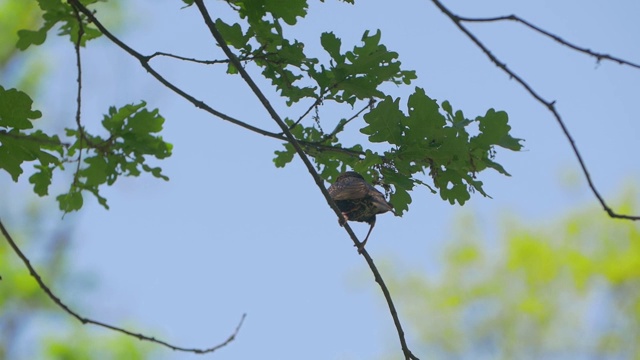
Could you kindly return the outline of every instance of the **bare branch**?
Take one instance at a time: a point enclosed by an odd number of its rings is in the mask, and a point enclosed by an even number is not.
[[[548,101],[543,98],[523,79],[509,68],[494,55],[490,51],[475,35],[462,24],[462,18],[453,13],[438,0],[431,0],[469,39],[477,45],[495,65],[501,69],[513,79],[523,86],[530,95],[549,110],[554,117],[561,128],[571,147],[578,161],[584,175],[592,192],[596,197],[606,213],[613,218],[632,220],[640,220],[640,216],[620,214],[613,211],[607,204],[595,186],[590,174],[574,140],[565,124],[555,106],[555,101]]]
[[[11,247],[28,269],[31,275],[36,281],[40,287],[53,302],[67,313],[78,320],[84,325],[91,324],[125,334],[142,340],[151,342],[165,346],[173,350],[201,354],[213,352],[227,345],[235,339],[244,321],[246,314],[243,314],[240,321],[235,330],[224,342],[210,348],[204,349],[179,347],[158,339],[140,333],[136,333],[125,329],[84,317],[72,310],[57,296],[53,292],[44,282],[39,274],[34,268],[27,257],[17,245],[0,219],[0,230]]]
[[[149,64],[149,60],[155,55],[147,56],[143,55],[127,45],[114,35],[95,17],[93,13],[89,10],[77,0],[67,0],[71,5],[75,7],[89,19],[109,40],[136,59],[140,62],[141,66],[162,84],[195,106],[221,119],[229,122],[261,135],[283,141],[287,141],[287,138],[282,134],[273,133],[254,126],[242,121],[220,112],[214,109],[204,102],[195,98],[178,87],[166,79]],[[343,148],[326,145],[322,145],[304,141],[300,141],[299,143],[309,149],[310,148],[320,151],[333,151],[348,154],[354,156],[364,155],[364,153]]]
[[[77,105],[75,118],[79,137],[79,142],[77,162],[76,170],[74,174],[74,178],[71,186],[72,190],[78,183],[78,178],[80,174],[80,169],[82,161],[83,143],[86,141],[89,145],[81,123],[82,75],[82,71],[80,50],[82,38],[84,32],[84,28],[81,16],[76,7],[72,6],[75,15],[78,23],[78,28],[77,39],[74,45],[76,58],[77,76],[77,97],[76,99]]]
[[[344,122],[343,123],[339,123],[336,127],[331,133],[327,135],[327,138],[331,138],[344,129],[345,126],[353,120],[359,117],[365,110],[369,108],[373,108],[373,106],[375,103],[375,99],[372,98],[364,107],[351,117]]]
[[[169,53],[158,51],[147,57],[147,60],[151,60],[155,57],[161,56],[168,57],[184,61],[191,62],[208,65],[223,64],[227,64],[230,62],[228,59],[214,60],[204,60],[186,57]],[[265,54],[260,56],[251,56],[243,57],[239,60],[244,61],[252,61],[257,59],[261,59],[272,54]]]
[[[599,63],[602,60],[608,60],[622,65],[626,65],[640,70],[640,65],[611,55],[597,52],[591,50],[574,44],[563,39],[557,35],[543,29],[513,14],[512,15],[486,18],[475,18],[463,17],[453,14],[460,22],[487,22],[510,21],[518,22],[535,31],[554,40],[559,43],[572,49],[596,58]]]
[[[288,141],[295,149],[298,155],[301,159],[331,208],[333,209],[339,220],[343,219],[343,215],[329,194],[322,179],[305,153],[300,144],[292,134],[288,127],[253,80],[242,66],[240,62],[227,45],[224,39],[217,29],[204,4],[203,0],[194,0],[195,3],[203,17],[205,23],[218,44],[250,88],[263,105],[272,118],[282,130]],[[378,270],[368,252],[362,248],[360,242],[355,235],[349,225],[345,223],[344,227],[347,232],[358,249],[363,249],[362,253],[383,293],[386,300],[396,327],[403,353],[406,359],[417,359],[408,348],[403,330],[390,294]]]
[[[156,79],[165,86],[191,103],[198,108],[202,109],[215,116],[251,131],[265,136],[283,139],[276,134],[251,125],[227,115],[214,109],[202,101],[195,98],[166,79],[152,67],[149,63],[151,56],[144,56],[127,45],[114,35],[100,23],[93,13],[89,10],[77,0],[67,0],[71,5],[75,7],[87,17],[101,32],[107,38],[123,50],[138,60],[143,68],[149,72]]]
[[[221,64],[228,64],[229,60],[225,59],[221,60],[203,60],[192,58],[185,57],[164,52],[158,51],[147,57],[147,60],[151,60],[155,57],[160,56],[168,57],[185,61],[208,65]]]
[[[319,96],[306,111],[290,126],[288,127],[290,131],[291,130],[297,126],[312,110],[322,104],[323,100],[323,96]],[[284,134],[283,132],[280,134]]]

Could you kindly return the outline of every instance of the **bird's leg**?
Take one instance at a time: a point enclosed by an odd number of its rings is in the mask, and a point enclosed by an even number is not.
[[[367,241],[375,225],[375,219],[371,222],[370,227],[370,228],[364,240],[358,247],[358,253],[361,254]]]
[[[339,224],[342,228],[347,221],[348,219],[348,217],[347,213],[343,212],[342,213],[342,218],[339,219]]]

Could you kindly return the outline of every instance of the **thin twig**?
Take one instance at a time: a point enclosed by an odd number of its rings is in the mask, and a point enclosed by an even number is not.
[[[575,50],[596,58],[599,63],[602,60],[608,60],[622,65],[626,65],[640,70],[640,65],[614,56],[593,51],[587,48],[579,46],[565,40],[560,37],[533,24],[513,14],[512,15],[484,18],[472,18],[455,15],[457,19],[463,22],[487,22],[510,21],[518,22],[533,30],[550,38],[563,45]]]
[[[208,65],[221,64],[228,64],[230,60],[223,59],[225,60],[203,60],[192,58],[185,57],[169,53],[158,51],[147,57],[148,61],[158,56],[161,56],[173,58],[185,61]]]
[[[561,128],[571,147],[578,161],[584,175],[592,192],[608,215],[613,218],[632,220],[640,220],[640,216],[627,215],[614,212],[607,204],[595,186],[589,172],[574,140],[565,124],[555,106],[555,101],[548,101],[543,98],[524,80],[521,77],[511,70],[495,56],[491,53],[487,47],[472,33],[462,24],[462,18],[453,13],[438,0],[431,0],[469,39],[477,45],[494,64],[510,76],[510,78],[515,79],[520,85],[524,87],[529,94],[548,109],[552,114]]]
[[[299,143],[291,133],[288,127],[253,80],[241,65],[240,62],[226,44],[226,42],[217,29],[204,4],[203,0],[194,0],[195,3],[203,17],[204,21],[212,35],[225,54],[236,68],[241,76],[253,92],[263,105],[272,118],[282,130],[290,144],[293,146],[328,203],[330,207],[334,210],[339,220],[343,219],[342,213],[330,196],[321,178]],[[369,254],[364,250],[362,254],[374,275],[376,281],[382,290],[390,310],[395,325],[397,330],[403,353],[406,359],[417,359],[408,348],[403,330],[390,294],[378,270]],[[362,249],[361,244],[349,226],[345,222],[344,227],[358,249]]]
[[[227,64],[230,62],[228,59],[214,60],[204,60],[186,57],[169,53],[158,51],[147,57],[147,60],[151,60],[155,57],[160,56],[168,57],[184,61],[202,64],[208,65],[223,64]],[[264,54],[259,56],[250,56],[244,57],[239,60],[243,61],[252,61],[258,59],[262,59],[271,54]]]
[[[291,130],[297,126],[312,110],[321,104],[323,100],[323,96],[319,96],[306,111],[291,125],[288,127],[290,131]],[[285,134],[282,131],[281,134]]]
[[[29,271],[30,275],[34,278],[40,287],[52,301],[70,315],[80,321],[83,325],[90,324],[116,331],[142,340],[159,344],[167,347],[173,350],[201,354],[213,352],[227,345],[235,339],[244,321],[246,314],[243,314],[234,332],[223,342],[213,347],[205,349],[189,348],[179,347],[158,339],[111,325],[84,317],[72,310],[57,296],[53,292],[45,283],[39,274],[31,264],[27,256],[23,253],[5,227],[0,219],[0,231],[14,251],[23,262]]]
[[[85,138],[84,130],[81,124],[81,114],[82,74],[81,57],[80,50],[82,37],[84,33],[84,28],[81,16],[76,7],[72,6],[75,15],[78,23],[78,28],[77,39],[74,45],[75,49],[77,72],[77,100],[76,98],[77,105],[75,118],[79,137],[79,143],[77,165],[74,175],[74,179],[72,184],[72,188],[77,186],[82,161],[83,143],[86,137]]]
[[[336,127],[331,133],[327,135],[327,138],[331,138],[344,129],[345,126],[353,120],[359,117],[366,109],[371,108],[375,102],[376,101],[372,98],[364,107],[351,117],[344,122],[345,123],[339,123]]]
[[[78,8],[101,32],[106,37],[112,42],[139,61],[142,67],[161,83],[165,86],[191,103],[198,108],[202,109],[215,116],[251,131],[262,135],[279,139],[284,140],[282,136],[251,125],[220,112],[214,109],[202,101],[195,98],[169,81],[156,71],[149,63],[150,56],[145,56],[131,48],[106,29],[102,23],[98,21],[94,14],[77,0],[67,0],[71,5]]]
[[[315,107],[317,111],[317,106],[321,105],[324,100],[326,95],[333,89],[337,87],[343,81],[338,81],[329,87],[325,89],[305,112],[300,116],[296,122],[294,122],[290,127],[289,125],[289,130],[291,130],[296,126],[297,126]],[[282,132],[279,134],[283,134]]]

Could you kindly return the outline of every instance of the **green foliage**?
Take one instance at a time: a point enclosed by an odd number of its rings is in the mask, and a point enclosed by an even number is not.
[[[86,331],[78,326],[76,326],[68,333],[63,335],[51,336],[45,339],[42,354],[43,358],[54,360],[118,360],[122,359],[133,360],[142,360],[151,358],[149,352],[150,345],[143,343],[136,339],[131,337],[127,337],[117,334],[109,334],[109,336],[88,335]]]
[[[499,251],[495,251],[495,242],[485,243],[479,239],[473,222],[465,221],[461,224],[459,238],[452,242],[446,254],[443,270],[438,278],[428,279],[416,274],[397,281],[399,294],[408,303],[401,307],[411,309],[409,318],[417,328],[424,345],[429,347],[435,358],[541,359],[546,358],[637,358],[640,354],[636,333],[640,325],[640,226],[632,222],[623,222],[601,216],[599,208],[574,213],[552,225],[538,226],[509,221],[505,236],[498,241]],[[629,199],[637,198],[636,192],[623,196],[628,201],[619,208],[632,213],[637,208]]]
[[[402,69],[397,54],[381,44],[381,31],[371,34],[365,30],[361,45],[345,51],[341,39],[331,32],[321,33],[320,42],[330,59],[327,64],[304,53],[304,45],[296,40],[287,40],[279,23],[283,15],[264,6],[256,8],[250,7],[251,2],[234,2],[238,7],[239,19],[247,19],[244,25],[237,23],[229,25],[219,18],[215,23],[228,44],[240,51],[240,59],[255,59],[255,64],[263,68],[263,75],[270,80],[290,105],[305,98],[314,99],[316,108],[324,102],[331,101],[351,107],[362,101],[382,100],[366,114],[360,132],[367,135],[370,142],[388,145],[388,150],[380,152],[361,144],[346,147],[339,143],[338,136],[352,120],[342,119],[331,133],[325,133],[320,125],[322,119],[318,118],[314,124],[307,126],[288,121],[291,131],[303,146],[307,154],[312,156],[321,175],[328,181],[333,181],[339,172],[350,168],[362,173],[367,179],[384,187],[399,215],[407,210],[412,200],[409,192],[417,185],[424,185],[434,193],[437,188],[442,199],[452,203],[465,204],[474,190],[488,197],[476,175],[487,168],[491,168],[505,175],[510,175],[495,159],[496,147],[517,151],[522,148],[521,140],[510,136],[507,113],[489,109],[485,115],[472,120],[466,119],[461,111],[454,112],[448,101],[442,102],[442,113],[437,102],[427,96],[423,89],[417,88],[407,101],[407,116],[400,108],[401,98],[394,99],[381,89],[382,85],[389,83],[397,85],[410,84],[416,77],[415,72]],[[283,167],[293,159],[295,152],[291,144],[285,144],[285,149],[276,151],[274,161],[276,167]],[[304,11],[299,11],[296,16],[304,17]],[[427,174],[431,181],[419,176]],[[236,73],[231,67],[229,73]]]
[[[323,47],[331,57],[332,61],[328,70],[321,66],[321,71],[314,69],[310,70],[310,75],[318,84],[322,93],[329,92],[324,97],[340,102],[346,102],[352,105],[357,101],[375,97],[383,99],[384,93],[378,89],[383,83],[388,82],[396,84],[408,84],[416,78],[415,71],[403,71],[400,67],[401,63],[397,59],[399,54],[387,50],[385,46],[380,43],[382,33],[378,30],[375,34],[370,36],[368,30],[363,34],[362,39],[363,45],[354,47],[352,51],[348,51],[343,54],[340,53],[341,41],[332,33],[322,33],[321,42]]]
[[[18,38],[17,31],[25,27],[33,27],[37,26],[38,12],[38,6],[36,2],[0,1],[0,32],[3,36],[3,40],[0,44],[0,65],[4,64],[17,53],[16,43]]]
[[[104,207],[108,208],[106,199],[99,194],[99,187],[105,184],[112,185],[119,176],[139,176],[142,171],[150,173],[154,176],[165,180],[169,178],[162,174],[161,168],[149,166],[146,162],[146,156],[151,156],[157,159],[163,159],[171,155],[172,144],[167,143],[159,136],[154,134],[161,131],[164,121],[157,109],[150,111],[145,108],[146,103],[142,102],[138,104],[126,105],[118,109],[111,107],[102,122],[103,127],[109,132],[109,137],[105,139],[101,137],[86,134],[84,129],[79,130],[67,129],[67,135],[75,137],[77,141],[68,148],[68,157],[85,150],[83,162],[75,173],[74,180],[68,193],[59,195],[57,199],[60,205],[60,209],[66,212],[78,210],[82,207],[83,199],[81,191],[86,190],[93,194]]]
[[[77,20],[77,17],[71,6],[65,0],[38,0],[38,4],[43,12],[43,22],[41,26],[38,30],[18,30],[19,39],[15,47],[21,50],[25,50],[32,45],[42,45],[46,39],[47,33],[60,22],[60,28],[58,34],[61,36],[68,35],[74,44],[77,42],[80,25]],[[102,35],[100,32],[83,19],[82,27],[84,32],[80,45],[84,46],[87,40],[94,39]],[[84,0],[80,2],[87,5],[97,2],[99,0]]]
[[[405,211],[412,200],[409,192],[417,185],[438,189],[442,199],[463,205],[470,197],[470,192],[475,190],[486,196],[482,182],[475,179],[477,174],[489,167],[505,175],[509,175],[502,166],[494,161],[496,146],[514,150],[521,150],[520,139],[513,138],[509,133],[508,117],[506,113],[489,109],[484,116],[478,116],[474,120],[466,119],[461,111],[454,112],[450,104],[446,101],[442,103],[442,110],[436,101],[428,97],[423,89],[417,88],[407,101],[407,116],[400,108],[400,99],[385,98],[364,116],[365,127],[361,128],[360,132],[367,135],[370,143],[381,143],[388,146],[388,150],[381,153],[358,146],[338,151],[329,147],[337,143],[339,130],[327,136],[314,127],[296,126],[292,132],[310,152],[326,180],[332,181],[347,166],[357,171],[366,173],[369,180],[382,185],[388,190],[393,187],[390,197],[398,215]],[[280,167],[291,161],[295,150],[287,144],[284,151],[277,151],[274,162]],[[420,174],[429,174],[432,185],[419,178]],[[319,145],[326,146],[322,151],[313,151]],[[477,135],[469,134],[475,130]]]
[[[50,182],[50,177],[46,178],[52,169],[61,165],[60,160],[57,156],[62,155],[63,149],[57,136],[49,136],[40,131],[26,131],[33,128],[32,122],[42,116],[40,112],[32,109],[32,101],[28,95],[15,89],[6,90],[0,85],[0,168],[8,172],[14,181],[18,181],[18,179],[23,172],[23,162],[37,162],[36,168],[38,171],[29,180],[36,185],[34,190],[40,195],[45,195],[47,191],[47,181]]]
[[[0,282],[0,329],[3,333],[0,337],[0,359],[57,359],[61,360],[82,359],[141,359],[150,358],[152,345],[118,333],[106,333],[102,330],[91,331],[71,316],[60,316],[62,310],[47,297],[21,261],[8,246],[0,246],[0,260],[2,275]],[[85,291],[74,280],[87,274],[79,274],[69,267],[69,252],[68,231],[63,229],[42,234],[40,224],[46,223],[44,216],[52,213],[38,207],[28,214],[19,209],[13,208],[12,213],[18,216],[14,224],[22,219],[24,231],[13,231],[14,238],[22,249],[30,253],[43,253],[34,264],[47,283],[55,289],[73,290],[76,295]],[[17,349],[23,349],[24,341],[29,341],[26,354],[19,354]],[[42,331],[51,328],[56,328],[54,333]],[[37,239],[37,241],[26,241],[26,239]],[[73,302],[79,303],[76,296]]]
[[[67,212],[79,210],[83,204],[82,190],[88,191],[96,196],[100,204],[107,207],[106,199],[99,195],[99,187],[105,184],[112,185],[119,176],[139,176],[142,171],[150,173],[156,177],[168,180],[159,167],[150,167],[145,160],[148,156],[163,159],[171,155],[171,145],[155,134],[161,131],[164,121],[157,109],[150,111],[146,109],[144,102],[134,105],[127,105],[118,109],[114,107],[110,108],[102,123],[109,135],[106,139],[88,134],[84,128],[68,129],[66,135],[75,138],[73,145],[61,142],[57,135],[50,136],[39,130],[31,131],[34,127],[33,122],[42,116],[41,112],[32,109],[32,100],[26,94],[15,89],[6,90],[0,86],[0,168],[9,173],[15,182],[23,172],[24,163],[34,162],[35,171],[29,178],[29,182],[33,184],[35,193],[41,196],[48,195],[48,190],[52,180],[54,170],[63,168],[65,162],[77,162],[74,180],[68,193],[57,196],[61,210]]]
[[[416,186],[424,186],[452,204],[464,204],[474,191],[488,197],[477,175],[488,167],[508,176],[508,172],[495,159],[497,147],[516,151],[522,149],[521,140],[511,136],[507,113],[490,109],[484,115],[468,120],[460,110],[455,111],[448,101],[437,102],[418,87],[407,100],[394,97],[387,93],[388,85],[403,86],[411,84],[417,77],[414,71],[403,69],[397,53],[388,49],[382,42],[381,31],[364,31],[359,45],[347,46],[334,32],[323,32],[319,37],[322,53],[312,57],[305,49],[305,44],[285,33],[308,14],[307,0],[234,0],[226,2],[236,13],[235,19],[215,19],[215,25],[228,45],[237,51],[239,60],[256,65],[289,106],[304,101],[313,101],[309,110],[317,110],[314,123],[287,121],[292,131],[325,180],[332,182],[339,173],[350,168],[361,173],[368,180],[385,188],[399,216],[407,210],[412,201],[411,192]],[[106,138],[90,135],[79,123],[77,129],[67,129],[67,134],[75,141],[62,149],[54,145],[58,140],[41,133],[42,140],[34,145],[21,145],[24,149],[17,158],[7,161],[3,167],[17,180],[22,162],[39,160],[30,179],[36,193],[47,195],[53,169],[76,154],[77,168],[69,191],[57,197],[63,211],[76,211],[83,205],[83,190],[92,193],[104,207],[108,204],[99,192],[100,186],[113,184],[119,175],[138,176],[143,170],[166,180],[159,167],[154,169],[144,162],[146,155],[161,159],[170,155],[171,146],[155,135],[161,127],[163,119],[154,111],[141,110],[142,105],[129,105],[117,110],[111,109],[103,124],[110,136]],[[100,35],[90,23],[65,0],[39,1],[39,6],[44,12],[42,26],[37,30],[21,30],[17,47],[21,49],[44,42],[48,31],[59,23],[59,34],[75,41],[82,27],[84,33],[81,44]],[[356,106],[369,105],[369,110],[363,117],[364,121],[344,118],[339,121],[332,132],[323,131],[328,121],[321,118],[317,109],[327,102],[332,102],[350,112]],[[349,124],[355,124],[360,133],[367,135],[368,144],[343,145],[338,138],[349,133]],[[295,153],[291,144],[284,144],[284,150],[275,151],[274,165],[283,167],[293,160]],[[226,72],[232,75],[239,71],[229,63]],[[59,151],[63,157],[44,157],[52,151]],[[194,3],[190,0],[182,0],[187,8]],[[97,0],[83,0],[83,5],[92,4]],[[10,149],[16,144],[2,140]]]

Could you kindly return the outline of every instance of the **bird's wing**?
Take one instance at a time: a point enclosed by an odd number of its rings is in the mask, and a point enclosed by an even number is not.
[[[334,201],[341,200],[355,200],[364,198],[369,195],[370,190],[368,184],[362,180],[355,178],[357,179],[350,179],[331,186],[328,190],[330,195]]]

